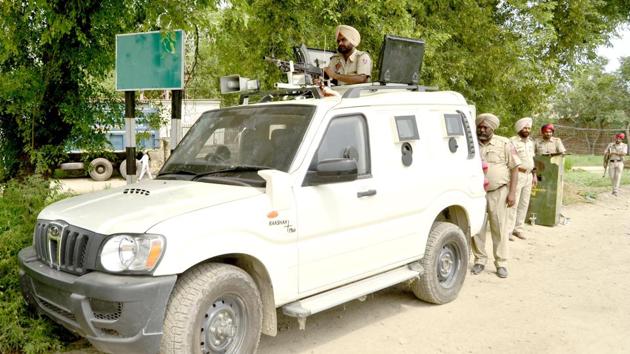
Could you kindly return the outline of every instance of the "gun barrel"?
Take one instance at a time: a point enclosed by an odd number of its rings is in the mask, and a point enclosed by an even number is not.
[[[314,66],[309,64],[298,63],[294,63],[293,66],[294,71],[317,76],[323,76],[323,69]],[[276,66],[284,72],[290,72],[290,61],[282,60],[271,57],[266,57],[265,55],[264,60],[274,63]]]

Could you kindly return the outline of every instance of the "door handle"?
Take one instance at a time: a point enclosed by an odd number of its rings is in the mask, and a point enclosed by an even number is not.
[[[357,192],[357,197],[360,198],[365,197],[372,196],[376,195],[377,191],[375,189],[371,189],[365,191]]]

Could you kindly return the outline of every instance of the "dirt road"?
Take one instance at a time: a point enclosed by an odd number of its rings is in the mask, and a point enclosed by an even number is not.
[[[296,320],[280,315],[280,332],[276,338],[263,336],[259,350],[263,354],[294,353],[522,353],[630,353],[630,188],[624,187],[619,197],[603,194],[593,203],[568,206],[562,211],[570,220],[569,224],[552,228],[540,226],[528,227],[526,241],[511,242],[510,276],[506,279],[497,278],[491,263],[481,275],[468,275],[461,293],[454,302],[440,306],[426,304],[415,299],[411,291],[402,285],[373,294],[364,302],[355,301],[308,318],[306,331],[299,331]]]

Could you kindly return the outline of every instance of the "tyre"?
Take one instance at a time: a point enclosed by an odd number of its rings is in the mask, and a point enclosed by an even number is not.
[[[462,230],[454,224],[446,222],[435,222],[428,237],[424,258],[420,261],[424,268],[424,274],[418,279],[412,283],[412,289],[416,297],[424,301],[437,304],[448,303],[456,298],[463,284],[466,275],[469,256],[468,245],[466,238]]]
[[[89,170],[89,174],[92,179],[96,181],[104,181],[108,180],[111,176],[113,172],[113,167],[111,162],[105,158],[97,158],[91,161]]]
[[[259,292],[252,278],[238,267],[224,264],[209,263],[200,265],[187,272],[179,278],[168,303],[161,343],[161,353],[235,353],[254,353],[258,345],[262,323],[262,305]]]
[[[67,163],[64,163],[60,164],[60,169],[66,171],[79,170],[83,170],[84,168],[84,164],[81,162],[71,162]]]
[[[126,160],[123,160],[120,164],[119,169],[120,176],[126,179],[127,175],[126,170]],[[136,160],[136,177],[138,177],[140,173],[141,168],[141,164],[140,162]]]

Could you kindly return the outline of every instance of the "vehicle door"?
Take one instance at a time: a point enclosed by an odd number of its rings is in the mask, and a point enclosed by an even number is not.
[[[308,156],[310,163],[303,185],[296,189],[299,241],[299,288],[301,293],[312,292],[358,277],[382,265],[374,254],[378,249],[377,238],[382,231],[372,222],[374,214],[382,207],[372,174],[369,127],[365,115],[361,113],[350,113],[333,117],[327,125],[321,138]],[[350,159],[356,161],[357,171],[356,179],[350,181],[316,184],[310,183],[309,176],[315,175],[318,163],[332,159]]]

